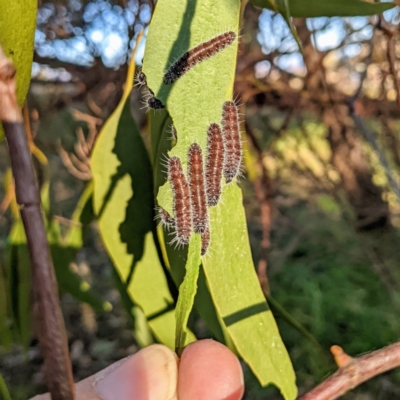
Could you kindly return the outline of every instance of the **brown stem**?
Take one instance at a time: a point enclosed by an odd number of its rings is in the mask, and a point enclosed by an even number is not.
[[[400,342],[399,342],[354,359],[350,357],[343,352],[339,352],[337,346],[331,351],[334,353],[335,359],[339,367],[338,371],[309,392],[300,397],[299,400],[333,400],[353,389],[362,383],[376,376],[392,369],[400,366]]]
[[[28,145],[21,112],[16,99],[15,69],[11,61],[7,59],[0,46],[0,120],[3,124],[5,134],[9,149],[12,171],[14,176],[16,197],[25,231],[30,258],[32,275],[32,289],[38,310],[40,331],[38,336],[44,355],[47,383],[53,400],[74,400],[74,391],[71,366],[68,352],[67,339],[64,323],[58,300],[58,290],[46,235],[40,202],[39,189]]]

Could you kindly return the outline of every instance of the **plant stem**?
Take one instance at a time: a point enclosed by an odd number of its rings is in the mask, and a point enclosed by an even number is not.
[[[376,376],[392,369],[400,366],[400,342],[399,342],[357,358],[345,357],[347,355],[343,352],[341,358],[350,360],[344,365],[339,365],[338,371],[309,392],[300,397],[299,400],[332,400],[337,398],[356,387],[362,383]]]
[[[32,288],[34,301],[37,306],[37,313],[39,330],[38,334],[40,343],[44,356],[48,388],[53,400],[74,400],[74,390],[71,365],[69,357],[66,332],[62,315],[58,300],[58,290],[44,223],[41,207],[39,189],[29,149],[21,112],[16,99],[16,86],[15,77],[16,71],[10,59],[5,56],[0,46],[0,120],[3,125],[10,155],[12,171],[14,176],[16,197],[25,231],[30,258],[32,277]]]

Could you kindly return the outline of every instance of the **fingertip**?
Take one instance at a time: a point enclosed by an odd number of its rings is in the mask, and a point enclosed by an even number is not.
[[[119,365],[106,376],[99,380],[94,387],[103,400],[109,400],[118,398],[120,400],[156,400],[163,399],[168,400],[176,398],[176,392],[178,373],[178,360],[175,353],[165,346],[161,345],[153,345],[143,349]]]
[[[238,359],[227,347],[213,340],[207,339],[195,342],[186,347],[182,354],[179,367],[178,390],[178,399],[183,400],[241,400],[244,390],[244,382],[242,369]]]

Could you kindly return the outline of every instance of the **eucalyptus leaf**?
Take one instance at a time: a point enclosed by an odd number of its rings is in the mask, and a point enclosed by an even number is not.
[[[165,164],[166,156],[175,143],[171,133],[172,122],[167,112],[165,110],[157,112],[150,111],[149,115],[151,138],[151,144],[153,159],[154,190],[156,194],[160,187],[164,185],[167,180],[167,176]],[[176,287],[180,286],[184,278],[186,269],[185,267],[187,256],[186,249],[177,249],[169,244],[173,237],[173,231],[161,227],[161,226],[157,229],[159,242],[165,263],[172,277]],[[201,267],[198,282],[198,287],[194,302],[196,308],[215,337],[219,340],[229,344],[229,340],[225,336],[219,320],[210,294],[207,286],[203,270]],[[170,289],[173,289],[170,284]]]
[[[31,303],[30,298],[31,277],[30,264],[24,228],[21,220],[14,222],[8,238],[9,252],[9,263],[10,288],[9,292],[12,297],[12,313],[14,338],[26,348],[27,348],[31,334],[30,323],[30,307]]]
[[[132,61],[128,73],[123,97],[119,105],[104,125],[95,146],[91,161],[94,184],[94,209],[98,220],[101,237],[112,260],[122,286],[133,305],[137,305],[142,309],[152,331],[159,341],[174,349],[175,338],[175,306],[159,257],[153,234],[154,222],[154,213],[153,174],[149,157],[139,132],[131,115],[129,96],[133,83],[134,65]],[[144,337],[142,328],[139,336]]]
[[[190,343],[187,331],[187,325],[194,301],[197,290],[197,283],[199,275],[201,242],[200,237],[195,237],[190,243],[188,255],[188,261],[186,265],[186,273],[183,281],[179,289],[179,293],[180,293],[176,307],[176,340],[175,345],[178,355],[180,355],[186,345]]]
[[[328,0],[324,1],[318,0],[285,0],[288,4],[284,4],[283,0],[251,0],[252,3],[257,6],[270,9],[283,15],[286,20],[288,11],[291,17],[307,18],[314,17],[320,17],[324,16],[328,17],[341,16],[366,16],[379,14],[396,6],[395,2],[386,2],[374,3],[361,0]]]
[[[75,236],[67,244],[63,242],[60,231],[60,227],[58,221],[50,220],[46,227],[48,240],[53,261],[57,282],[61,290],[70,294],[79,301],[89,304],[96,312],[100,313],[112,310],[112,307],[108,301],[104,301],[99,294],[95,292],[93,288],[76,273],[71,270],[71,264],[75,259],[79,249],[82,247],[82,226],[78,226],[74,227]]]
[[[12,336],[11,331],[9,327],[9,309],[10,303],[9,294],[10,292],[7,287],[8,285],[8,281],[6,278],[6,272],[5,265],[4,266],[0,259],[0,345],[9,350],[12,343]]]
[[[105,301],[78,275],[70,269],[70,264],[75,258],[78,251],[82,246],[82,226],[78,225],[80,212],[75,214],[76,223],[73,227],[75,233],[74,238],[66,243],[62,238],[59,223],[48,214],[50,206],[49,195],[49,184],[44,182],[41,192],[42,206],[48,217],[45,221],[47,239],[49,244],[57,281],[60,289],[71,294],[79,301],[86,302],[97,312],[102,312],[111,310],[111,304]],[[8,239],[9,247],[9,272],[12,297],[13,318],[14,322],[16,337],[22,344],[26,345],[31,335],[30,324],[30,309],[31,303],[30,294],[31,274],[28,248],[23,225],[19,217],[14,222]],[[88,195],[86,190],[84,199],[87,204]],[[84,205],[81,200],[81,205],[84,210]]]
[[[150,88],[166,107],[176,128],[178,140],[168,155],[180,157],[185,170],[187,165],[187,150],[191,143],[199,143],[205,154],[207,126],[212,122],[220,122],[223,102],[231,99],[236,66],[237,42],[208,59],[196,65],[173,84],[168,86],[163,83],[163,74],[174,61],[189,49],[228,30],[239,32],[240,2],[229,0],[214,1],[210,0],[187,1],[183,0],[159,0],[153,16],[148,36],[143,67]],[[272,383],[278,387],[286,399],[294,399],[297,393],[294,374],[289,357],[279,335],[276,324],[261,291],[252,261],[248,239],[245,217],[240,189],[234,184],[224,185],[222,198],[217,207],[210,208],[211,243],[209,253],[203,260],[203,267],[213,302],[219,315],[239,353],[252,369],[263,385]],[[167,181],[158,191],[157,202],[170,213],[172,206],[171,187]],[[176,252],[176,258],[168,256],[172,272],[177,258],[186,259],[186,271],[194,260],[187,248]],[[189,249],[198,238],[193,235]],[[190,300],[186,305],[186,314],[191,308]]]
[[[11,397],[4,379],[2,375],[0,373],[0,398],[2,398],[4,400],[11,400]]]
[[[85,234],[84,230],[86,230],[88,226],[95,218],[93,207],[93,181],[90,181],[82,193],[73,213],[71,220],[72,224],[68,230],[63,241],[65,245],[78,247],[78,248],[82,247],[82,238]]]
[[[49,184],[46,182],[43,186],[41,192],[42,207],[47,215],[46,226],[47,239],[49,244],[57,281],[58,285],[61,290],[70,294],[79,301],[89,304],[96,312],[100,313],[111,310],[112,306],[108,301],[104,301],[99,294],[94,291],[92,287],[71,269],[71,264],[75,259],[78,252],[82,247],[84,232],[93,218],[93,213],[91,209],[93,186],[90,182],[83,192],[71,219],[71,226],[68,230],[65,238],[62,237],[60,223],[50,215],[50,207]]]
[[[22,107],[29,88],[30,81],[34,47],[34,36],[36,25],[37,0],[27,0],[23,1],[7,0],[2,0],[1,4],[0,21],[0,44],[7,57],[11,58],[17,71],[16,79],[17,87],[17,96],[18,104]],[[0,141],[3,137],[4,133],[0,124]]]

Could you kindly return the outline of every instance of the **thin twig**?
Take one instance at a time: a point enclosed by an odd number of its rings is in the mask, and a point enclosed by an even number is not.
[[[349,356],[338,346],[333,346],[331,350],[335,358],[335,360],[339,368],[337,372],[309,392],[300,397],[299,400],[331,400],[336,399],[351,390],[358,386],[362,383],[378,375],[400,366],[400,342],[399,342],[359,357],[353,358]]]
[[[74,400],[74,390],[71,365],[68,352],[67,337],[61,311],[58,300],[58,293],[54,270],[46,237],[46,233],[40,203],[39,189],[28,145],[21,112],[16,99],[16,84],[15,77],[16,71],[10,59],[5,56],[0,46],[0,120],[3,124],[5,134],[9,149],[12,170],[15,181],[16,200],[20,208],[20,212],[26,235],[32,271],[32,289],[38,310],[39,339],[44,355],[47,383],[53,400]]]

